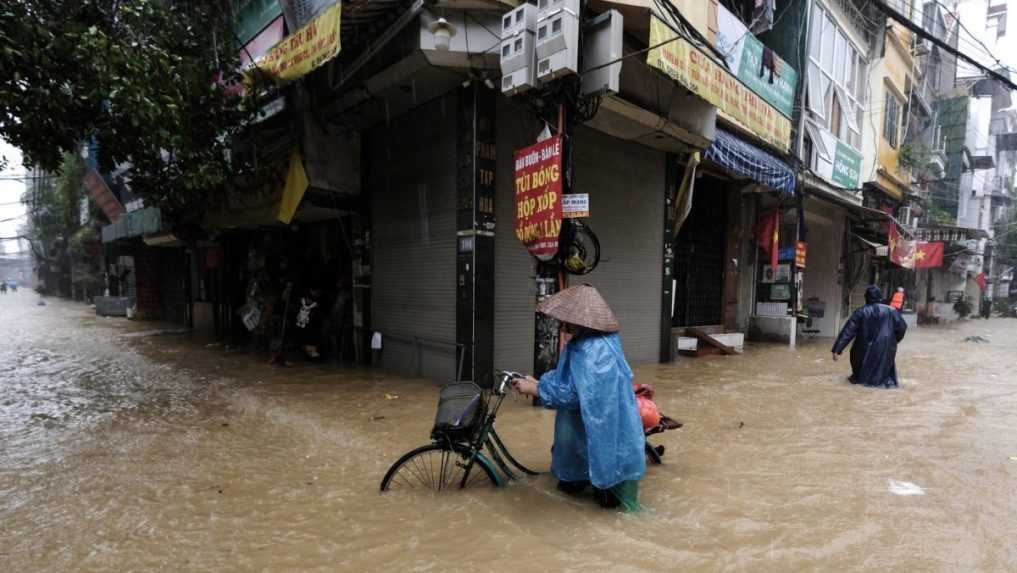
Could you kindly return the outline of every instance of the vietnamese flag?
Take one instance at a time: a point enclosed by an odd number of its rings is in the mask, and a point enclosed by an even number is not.
[[[914,269],[931,268],[937,268],[943,266],[944,248],[944,242],[917,242],[914,256]]]
[[[778,264],[779,248],[780,209],[778,208],[773,210],[770,214],[766,215],[757,222],[756,229],[756,239],[760,248],[769,255],[771,267],[775,270]]]

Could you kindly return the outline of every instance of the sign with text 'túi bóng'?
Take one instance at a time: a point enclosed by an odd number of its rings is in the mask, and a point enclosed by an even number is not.
[[[517,237],[537,259],[544,261],[552,259],[557,253],[562,220],[562,137],[559,135],[517,151],[514,156],[514,186],[517,210],[515,228]]]

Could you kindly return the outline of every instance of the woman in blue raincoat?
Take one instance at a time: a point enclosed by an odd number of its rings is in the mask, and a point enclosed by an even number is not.
[[[868,386],[890,388],[899,386],[895,364],[897,345],[903,338],[908,328],[899,312],[890,306],[880,303],[882,295],[878,287],[872,285],[867,288],[865,295],[866,305],[856,310],[845,324],[832,349],[834,362],[850,342],[854,341],[850,354],[852,370],[851,383]]]
[[[604,507],[612,508],[622,506],[630,510],[637,507],[638,481],[645,473],[645,436],[632,385],[633,374],[622,352],[618,323],[609,307],[594,287],[583,285],[566,289],[541,303],[537,310],[559,320],[571,337],[560,356],[556,368],[544,374],[539,381],[529,376],[516,382],[516,387],[521,393],[539,397],[545,407],[556,410],[555,429],[551,471],[559,481],[558,488],[570,494],[580,494],[592,485],[596,499]]]

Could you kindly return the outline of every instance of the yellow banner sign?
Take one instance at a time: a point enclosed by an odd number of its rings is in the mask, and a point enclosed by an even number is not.
[[[341,49],[340,35],[341,3],[337,1],[295,32],[284,38],[272,48],[256,63],[260,71],[281,83],[302,77],[338,55]]]
[[[649,51],[646,64],[663,72],[691,91],[718,108],[721,117],[742,127],[783,152],[787,152],[790,145],[791,123],[789,119],[742,83],[738,78],[697,48],[680,37],[655,15],[651,20],[649,45],[657,47]]]

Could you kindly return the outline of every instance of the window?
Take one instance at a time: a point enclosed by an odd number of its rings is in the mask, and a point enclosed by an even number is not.
[[[866,65],[860,52],[847,34],[825,10],[816,5],[812,14],[809,47],[809,60],[807,72],[808,107],[817,125],[829,130],[840,139],[854,148],[859,149],[861,141],[860,126],[863,120],[862,102],[867,88]]]
[[[1006,3],[994,6],[989,6],[987,11],[986,24],[986,30],[990,38],[997,39],[1005,36],[1006,31],[1007,9]]]
[[[900,113],[902,105],[894,94],[887,92],[885,103],[883,134],[885,139],[892,148],[897,148],[900,118]]]

